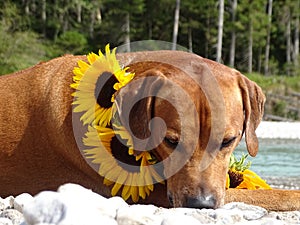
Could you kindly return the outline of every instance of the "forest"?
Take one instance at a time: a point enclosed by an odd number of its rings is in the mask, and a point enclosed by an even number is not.
[[[0,74],[5,74],[31,66],[42,60],[47,60],[67,53],[76,54],[86,54],[92,51],[97,52],[108,43],[113,47],[140,40],[160,40],[180,45],[197,54],[235,68],[245,73],[263,86],[270,84],[265,90],[277,83],[283,84],[284,93],[279,94],[287,94],[286,85],[294,91],[300,92],[299,22],[300,14],[300,0],[180,0],[130,0],[126,1],[118,0],[1,0],[0,15]],[[299,118],[300,112],[296,112],[297,116],[294,118]]]

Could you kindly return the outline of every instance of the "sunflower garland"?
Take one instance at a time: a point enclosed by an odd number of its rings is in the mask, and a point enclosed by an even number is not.
[[[88,63],[80,60],[74,70],[73,82],[70,86],[76,90],[72,95],[74,97],[73,106],[74,104],[73,112],[83,114],[80,118],[83,124],[88,126],[88,130],[83,139],[83,144],[88,148],[83,151],[86,158],[92,160],[92,163],[99,165],[98,173],[104,177],[103,183],[108,186],[112,186],[111,195],[114,196],[120,193],[124,200],[131,198],[133,202],[137,202],[141,196],[144,200],[153,191],[155,182],[164,182],[161,177],[152,166],[157,161],[150,152],[144,151],[135,156],[133,143],[129,134],[124,127],[112,123],[111,121],[114,116],[114,101],[116,92],[130,82],[133,78],[135,74],[126,72],[129,67],[121,68],[116,58],[116,48],[111,51],[109,45],[105,46],[105,56],[100,50],[98,55],[91,53],[87,56]],[[123,162],[122,154],[126,156],[127,162]]]
[[[71,94],[74,98],[73,105],[73,112],[82,114],[80,121],[89,127],[83,139],[83,144],[88,148],[83,151],[86,158],[91,160],[92,163],[99,165],[98,173],[104,177],[103,183],[108,186],[112,186],[111,191],[112,197],[119,193],[125,201],[131,197],[133,202],[137,202],[140,198],[145,199],[153,191],[155,182],[163,183],[163,178],[158,174],[153,166],[157,161],[151,152],[143,151],[134,156],[134,148],[131,137],[124,127],[116,123],[112,123],[112,118],[115,116],[114,103],[116,92],[129,83],[134,78],[134,73],[125,72],[130,68],[121,68],[116,58],[116,47],[111,52],[108,44],[105,48],[105,55],[99,50],[99,54],[91,53],[87,55],[87,62],[80,60],[77,62],[78,66],[73,69],[73,82],[70,86],[76,91]],[[226,180],[226,188],[235,188],[256,189],[260,188],[271,189],[269,185],[256,174],[253,171],[249,170],[250,164],[244,165],[244,162],[247,156],[243,156],[239,162],[232,154],[229,169]],[[125,157],[127,161],[122,161]]]

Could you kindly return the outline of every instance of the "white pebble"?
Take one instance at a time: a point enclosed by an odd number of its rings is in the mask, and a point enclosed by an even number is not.
[[[0,225],[13,225],[12,221],[10,219],[6,218],[0,218]]]
[[[114,206],[118,209],[122,207],[128,207],[128,205],[123,198],[122,198],[118,196],[114,196],[116,197],[112,197],[107,200],[109,200],[109,204],[116,205]]]
[[[24,219],[23,215],[18,211],[13,209],[7,209],[5,210],[0,213],[0,217],[2,218],[6,218],[10,220],[14,224],[20,224]]]
[[[118,210],[117,213],[117,217],[116,219],[119,225],[160,225],[162,221],[162,217],[158,216],[159,215],[154,215],[155,211],[157,211],[157,207],[153,205],[132,205],[128,207],[123,207]]]
[[[14,205],[14,209],[15,209],[22,213],[23,211],[24,206],[25,204],[29,204],[32,200],[33,202],[33,198],[30,194],[26,193],[22,193],[24,194],[21,194],[15,197],[13,207]]]
[[[98,202],[102,202],[106,203],[107,199],[104,197],[94,192],[89,189],[85,188],[84,187],[77,184],[69,183],[67,184],[65,184],[59,187],[57,192],[60,193],[61,193],[65,196],[69,196],[73,198],[76,196],[76,198],[85,199],[87,199]]]
[[[14,201],[14,197],[13,196],[10,196],[6,197],[7,198],[1,200],[1,202],[5,205],[3,206],[4,208],[5,209],[13,208]]]
[[[223,206],[222,209],[233,210],[231,209],[239,210],[242,214],[244,219],[249,220],[255,220],[259,219],[263,217],[268,213],[266,209],[263,208],[258,206],[250,205],[244,203],[238,202],[232,202]]]
[[[198,220],[191,216],[182,215],[178,215],[178,214],[176,215],[170,215],[163,219],[161,225],[181,225],[185,224],[190,225],[199,225],[203,224]]]
[[[263,208],[257,206],[240,203],[230,203],[216,210],[210,209],[170,208],[172,209],[163,208],[152,205],[129,205],[120,197],[105,198],[81,186],[72,184],[68,184],[61,187],[58,192],[42,192],[36,196],[28,203],[24,203],[23,211],[26,222],[21,223],[15,223],[17,217],[14,217],[14,213],[22,215],[19,211],[10,208],[0,211],[0,225],[72,225],[96,225],[100,224],[111,225],[177,225],[186,224],[197,225],[201,224],[212,225],[223,225],[227,224],[240,225],[279,225],[300,224],[300,211],[288,212],[268,212]],[[28,197],[16,196],[15,205],[21,205],[21,199]],[[11,202],[12,198],[8,198],[5,202]],[[2,224],[3,217],[7,217]],[[2,202],[0,198],[0,207]]]
[[[51,223],[58,224],[65,216],[66,210],[66,206],[61,195],[59,193],[48,191],[44,191],[35,196],[33,201],[32,201],[28,204],[25,205],[23,209],[24,218],[28,225],[34,225],[40,223]]]
[[[58,193],[62,194],[62,195],[67,202],[68,207],[69,206],[75,206],[78,208],[83,208],[81,209],[89,208],[98,210],[98,213],[113,218],[115,219],[118,206],[113,202],[114,200],[110,203],[109,199],[105,198],[102,196],[96,193],[92,192],[92,191],[81,186],[76,184],[66,184],[58,188]],[[78,202],[80,202],[80,205],[78,205]]]

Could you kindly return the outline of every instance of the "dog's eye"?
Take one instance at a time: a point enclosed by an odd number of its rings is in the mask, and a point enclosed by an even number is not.
[[[177,147],[179,141],[178,138],[174,137],[165,137],[164,140],[165,143],[170,147],[174,149]]]
[[[237,137],[232,137],[228,138],[225,138],[222,143],[220,149],[221,151],[224,147],[225,148],[229,146],[234,142]]]

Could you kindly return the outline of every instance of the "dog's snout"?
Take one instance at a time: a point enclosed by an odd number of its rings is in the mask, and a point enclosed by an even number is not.
[[[186,200],[186,207],[191,208],[201,208],[199,209],[205,208],[209,209],[211,208],[215,208],[216,206],[216,199],[213,195],[209,195],[207,196],[189,197]]]

